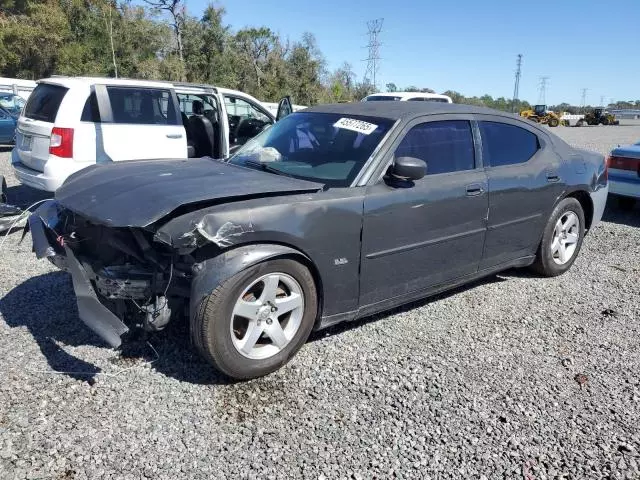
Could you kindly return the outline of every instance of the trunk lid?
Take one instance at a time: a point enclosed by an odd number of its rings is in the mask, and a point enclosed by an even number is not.
[[[193,209],[224,202],[277,194],[291,194],[319,191],[324,185],[239,166],[208,158],[184,160],[148,160],[96,165],[73,174],[56,192],[56,198],[62,206],[94,222],[115,227],[145,227],[167,216],[177,209]]]

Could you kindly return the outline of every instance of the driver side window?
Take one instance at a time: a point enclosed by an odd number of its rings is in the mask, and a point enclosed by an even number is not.
[[[273,123],[270,117],[269,117],[253,103],[235,96],[225,95],[224,97],[228,120],[230,135],[230,142],[232,146],[245,144],[246,141],[260,133],[265,125],[269,125]]]

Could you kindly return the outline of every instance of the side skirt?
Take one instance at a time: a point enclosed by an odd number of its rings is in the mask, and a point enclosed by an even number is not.
[[[445,284],[436,285],[431,287],[388,299],[372,304],[360,307],[357,311],[348,312],[327,316],[323,316],[318,323],[314,330],[320,330],[345,321],[352,321],[403,305],[408,303],[444,292],[511,268],[519,268],[531,265],[535,259],[535,255],[531,255],[513,260],[482,270],[470,275],[463,276]]]

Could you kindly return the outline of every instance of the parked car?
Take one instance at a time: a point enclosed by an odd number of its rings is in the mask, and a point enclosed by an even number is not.
[[[16,116],[9,111],[1,107],[0,108],[0,145],[5,144],[13,144],[15,140],[15,132],[16,128],[17,120]]]
[[[8,93],[0,92],[0,107],[7,111],[13,116],[18,117],[20,113],[26,102],[26,100],[20,96],[12,93]]]
[[[21,183],[38,189],[53,192],[73,173],[91,165],[130,160],[202,157],[226,158],[232,151],[276,121],[275,117],[254,98],[239,91],[217,88],[210,86],[120,79],[55,77],[40,81],[30,96],[18,121],[15,147],[12,153],[12,164],[15,175]],[[291,111],[289,99],[281,101],[283,115]]]
[[[363,102],[372,101],[424,101],[446,103],[453,103],[451,98],[447,95],[418,92],[388,92],[384,93],[378,93],[367,96],[362,100]]]
[[[609,172],[610,192],[618,197],[619,204],[622,208],[631,209],[635,206],[636,200],[640,198],[640,142],[632,145],[620,146],[613,150],[608,158]]]
[[[378,312],[464,284],[508,268],[532,266],[540,275],[553,276],[567,272],[577,257],[586,233],[599,224],[608,194],[607,167],[603,155],[574,149],[544,128],[505,113],[472,106],[424,102],[359,102],[319,106],[293,113],[242,146],[228,161],[201,159],[185,161],[128,162],[94,166],[73,175],[56,193],[56,199],[43,204],[29,219],[35,253],[71,273],[81,319],[115,348],[131,327],[158,330],[188,312],[192,340],[202,355],[220,370],[233,378],[252,378],[270,373],[285,364],[305,342],[311,331]]]

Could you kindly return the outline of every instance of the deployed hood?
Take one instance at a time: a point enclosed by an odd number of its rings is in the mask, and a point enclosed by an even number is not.
[[[196,203],[204,206],[247,198],[254,198],[263,195],[306,193],[321,190],[321,184],[238,166],[207,158],[182,160],[158,160],[132,161],[92,166],[73,175],[57,190],[55,196],[60,205],[94,222],[116,227],[145,227],[165,217],[180,207],[187,205],[197,208]]]

